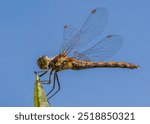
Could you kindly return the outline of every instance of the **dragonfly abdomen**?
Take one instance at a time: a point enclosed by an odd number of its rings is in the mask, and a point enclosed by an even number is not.
[[[116,68],[114,67],[121,68],[127,68],[132,69],[140,67],[136,65],[131,63],[121,62],[98,62],[97,65],[99,67],[110,67],[114,68],[112,67]]]
[[[123,62],[93,62],[79,61],[79,62],[73,65],[73,69],[78,70],[90,68],[125,68],[134,69],[140,67],[134,64]]]

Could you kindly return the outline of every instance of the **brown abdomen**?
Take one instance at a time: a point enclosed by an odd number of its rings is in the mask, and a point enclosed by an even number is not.
[[[77,61],[73,64],[73,68],[71,69],[78,70],[90,68],[124,68],[135,69],[139,67],[139,66],[134,64],[123,62],[93,62],[79,61],[77,63]]]

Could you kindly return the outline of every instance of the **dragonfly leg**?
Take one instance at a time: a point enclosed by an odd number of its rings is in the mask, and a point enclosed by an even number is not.
[[[52,69],[49,76],[49,80],[45,80],[41,81],[43,85],[44,84],[50,84],[51,83],[52,75],[53,70]]]
[[[49,80],[42,80],[41,83],[44,84],[49,84]]]
[[[51,98],[59,92],[60,88],[60,83],[58,77],[57,72],[55,72],[54,77],[57,81],[58,85],[58,88],[54,94],[50,96],[47,100],[51,99]]]
[[[39,77],[41,77],[44,75],[48,72],[48,70],[45,71],[38,71],[37,73],[35,70],[34,73],[39,75]],[[42,73],[42,74],[39,75],[39,73]],[[43,73],[42,72],[43,72]]]
[[[40,71],[35,71],[33,72],[37,74],[45,72],[45,69],[44,71],[42,70]]]
[[[55,72],[54,74],[54,81],[52,89],[48,92],[46,96],[49,96],[47,95],[51,94],[51,92],[55,89],[56,79]]]
[[[43,72],[43,73],[38,76],[41,77],[47,73],[49,71],[47,71]]]

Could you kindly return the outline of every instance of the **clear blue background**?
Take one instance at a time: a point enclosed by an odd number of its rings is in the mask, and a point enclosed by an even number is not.
[[[131,62],[139,65],[142,67],[136,70],[120,69],[91,69],[79,71],[64,71],[59,73],[59,77],[61,84],[61,90],[55,97],[50,100],[52,106],[150,106],[150,56],[149,58],[150,50],[150,1],[148,0],[81,0],[23,0],[4,0],[0,2],[0,85],[0,106],[33,106],[33,92],[35,76],[33,72],[35,70],[39,70],[36,64],[37,57],[47,54],[49,57],[57,55],[62,42],[63,30],[63,26],[66,24],[70,24],[77,28],[79,28],[87,17],[91,10],[101,6],[107,9],[109,13],[109,19],[104,31],[97,39],[100,39],[107,35],[112,33],[121,35],[124,39],[123,47],[121,49],[114,57],[107,61],[120,61]],[[50,86],[48,85],[45,90],[48,90]],[[97,42],[93,40],[93,44]]]

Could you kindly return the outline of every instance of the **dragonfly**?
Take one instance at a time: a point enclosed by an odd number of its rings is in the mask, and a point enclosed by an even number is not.
[[[38,58],[37,63],[38,66],[42,71],[37,72],[42,74],[38,75],[41,77],[47,73],[49,73],[49,80],[45,81],[43,80],[42,84],[51,84],[52,80],[52,76],[53,78],[53,82],[51,90],[50,90],[46,96],[47,96],[47,100],[48,100],[58,93],[60,89],[60,84],[59,80],[58,75],[57,73],[61,71],[70,69],[75,70],[80,70],[92,68],[123,68],[132,69],[136,69],[140,66],[131,63],[123,62],[106,62],[107,59],[115,55],[122,45],[123,41],[123,39],[120,35],[114,34],[112,34],[108,35],[98,42],[88,48],[86,48],[94,39],[95,38],[100,35],[103,31],[108,19],[108,13],[106,9],[102,7],[100,7],[91,11],[89,15],[79,30],[76,29],[70,25],[65,25],[63,29],[63,42],[62,46],[58,55],[53,57],[49,57],[46,55],[42,56]],[[58,87],[56,91],[56,83]],[[54,92],[53,94],[51,93]]]

